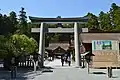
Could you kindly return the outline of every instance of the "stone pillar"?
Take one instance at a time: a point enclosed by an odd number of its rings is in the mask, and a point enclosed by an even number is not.
[[[75,53],[75,59],[76,67],[80,67],[81,65],[81,60],[80,51],[80,47],[79,40],[80,42],[79,37],[79,29],[77,25],[77,22],[75,22],[74,25],[74,41]]]
[[[40,28],[40,33],[39,46],[39,53],[41,57],[41,65],[39,66],[43,67],[44,65],[44,58],[45,46],[45,35],[43,23],[41,23]]]

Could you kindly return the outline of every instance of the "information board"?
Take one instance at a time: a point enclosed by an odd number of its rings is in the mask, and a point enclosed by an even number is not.
[[[119,63],[120,63],[119,60],[119,41],[115,40],[93,40],[92,43],[92,52],[95,56],[94,55],[92,59],[93,63],[92,61],[92,67],[115,67],[120,66]]]
[[[92,43],[92,50],[119,50],[119,45],[118,41],[114,40],[93,40]]]

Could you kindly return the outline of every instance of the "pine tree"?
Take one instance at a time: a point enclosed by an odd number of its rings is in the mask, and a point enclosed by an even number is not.
[[[110,16],[112,25],[113,25],[115,30],[120,30],[120,7],[114,3],[112,3],[111,7],[109,13],[110,11]]]
[[[23,7],[22,7],[20,12],[19,10],[20,16],[19,14],[19,19],[18,32],[21,34],[26,34],[27,35],[28,26],[27,23],[27,19],[26,12],[25,12]]]

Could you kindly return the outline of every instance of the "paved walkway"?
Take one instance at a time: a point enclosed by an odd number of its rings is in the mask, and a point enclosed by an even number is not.
[[[45,72],[41,74],[43,75],[40,75],[36,76],[34,80],[120,80],[120,70],[115,70],[114,68],[113,73],[113,78],[110,79],[108,78],[106,72],[107,74],[107,70],[105,69],[90,69],[91,74],[88,74],[87,71],[86,67],[85,69],[78,68],[75,68],[74,63],[73,65],[69,67],[68,64],[64,64],[66,65],[62,67],[61,64],[60,60],[57,59],[55,60],[54,61],[47,64],[46,66],[50,66],[54,68],[53,70],[52,68],[53,72]]]
[[[107,70],[105,69],[90,69],[90,72],[92,73],[88,74],[87,72],[87,68],[82,69],[80,68],[75,68],[74,64],[72,64],[69,68],[68,64],[66,64],[63,66],[61,66],[61,61],[57,59],[51,62],[47,62],[46,61],[45,66],[49,67],[53,67],[52,68],[41,70],[43,71],[37,71],[36,73],[32,71],[28,71],[27,73],[23,72],[24,71],[22,68],[21,73],[19,70],[17,74],[17,79],[14,80],[120,80],[120,69],[114,69],[113,72],[113,78],[110,79],[108,78],[106,72],[107,74]],[[10,72],[4,72],[6,71],[1,72],[0,70],[0,80],[10,80]],[[1,76],[3,75],[4,77]],[[6,78],[5,76],[6,74]]]

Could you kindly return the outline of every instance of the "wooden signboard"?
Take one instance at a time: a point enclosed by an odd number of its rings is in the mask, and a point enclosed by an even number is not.
[[[96,56],[93,56],[92,67],[118,67],[119,65],[119,42],[114,40],[93,40],[92,43],[92,53]]]

